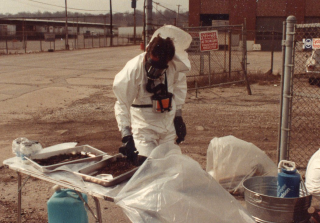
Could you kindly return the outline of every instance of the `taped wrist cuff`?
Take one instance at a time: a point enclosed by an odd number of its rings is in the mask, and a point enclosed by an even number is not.
[[[125,126],[125,127],[121,129],[121,135],[123,139],[125,136],[132,135],[131,130],[129,126]]]
[[[175,117],[180,116],[182,116],[182,111],[183,110],[179,109],[177,111],[176,109]]]

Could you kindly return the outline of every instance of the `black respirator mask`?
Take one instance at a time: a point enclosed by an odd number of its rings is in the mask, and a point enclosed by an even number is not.
[[[167,64],[162,62],[153,60],[150,58],[146,61],[145,67],[147,74],[147,76],[149,80],[156,80],[158,79],[165,73],[168,66]]]
[[[171,102],[172,104],[172,100],[173,94],[168,92],[167,76],[166,71],[168,67],[167,63],[162,63],[159,61],[155,61],[150,58],[146,61],[145,67],[147,74],[148,81],[146,85],[146,89],[149,93],[153,93],[153,95],[151,96],[153,111],[157,113],[162,113],[166,111],[171,111],[172,107]],[[158,83],[155,87],[155,85],[154,81],[162,77],[164,74],[164,83]]]

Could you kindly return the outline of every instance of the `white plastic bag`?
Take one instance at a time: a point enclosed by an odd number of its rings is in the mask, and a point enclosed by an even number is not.
[[[261,150],[253,144],[239,139],[233,136],[227,136],[219,138],[213,138],[210,143],[207,152],[207,162],[206,171],[222,185],[228,192],[235,194],[243,194],[244,191],[242,183],[247,179],[253,176],[277,176],[277,165]]]
[[[13,141],[12,146],[12,150],[15,155],[16,153],[16,156],[21,157],[23,160],[25,156],[28,157],[32,155],[37,153],[42,150],[42,147],[40,143],[36,141],[30,140],[24,137],[20,137],[14,140]]]
[[[320,200],[320,148],[318,151],[313,154],[308,163],[306,173],[306,180],[305,184],[308,192],[319,200]]]
[[[199,222],[204,223],[208,222],[213,223],[228,223],[232,222],[243,223],[245,222],[254,223],[252,218],[238,201],[225,190],[208,174],[201,167],[198,163],[189,157],[181,154],[180,146],[170,143],[159,145],[154,149],[148,158],[119,193],[115,199],[116,204],[122,207],[125,213],[132,222],[145,222],[162,223],[167,222],[192,223]]]
[[[18,137],[20,138],[15,138],[17,139],[13,140],[12,145],[12,150],[13,154],[14,154],[18,157],[22,156],[20,155],[20,151],[21,143],[24,142],[28,141],[28,139],[24,137]]]
[[[27,140],[29,141],[22,142],[21,145],[20,150],[22,157],[23,160],[26,155],[26,157],[30,157],[30,156],[37,153],[42,150],[42,146],[39,142],[31,140]]]
[[[306,62],[306,71],[309,72],[319,72],[320,70],[320,50],[318,49],[314,49],[312,52],[312,53],[311,57],[308,58]]]

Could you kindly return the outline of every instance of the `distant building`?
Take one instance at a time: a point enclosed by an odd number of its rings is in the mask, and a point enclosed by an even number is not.
[[[24,35],[28,36],[28,39],[41,38],[43,37],[44,33],[55,33],[57,38],[65,37],[66,33],[66,22],[64,21],[51,20],[29,19],[20,19],[4,18],[0,18],[0,38],[4,36],[20,36]],[[79,34],[92,35],[110,35],[110,24],[109,24],[82,22],[68,21],[68,35],[70,36]],[[113,31],[118,28],[113,24]]]
[[[253,32],[248,32],[247,40],[258,41],[262,40],[262,44],[267,47],[263,42],[263,38],[261,39],[262,33],[266,31],[274,31],[279,33],[280,39],[277,44],[278,49],[281,44],[281,35],[283,28],[283,21],[285,21],[288,16],[293,15],[297,18],[297,23],[320,23],[320,0],[189,0],[189,27],[206,26],[211,26],[214,24],[221,23],[221,21],[227,21],[228,24],[233,25],[243,24],[246,18],[246,22],[247,30]]]

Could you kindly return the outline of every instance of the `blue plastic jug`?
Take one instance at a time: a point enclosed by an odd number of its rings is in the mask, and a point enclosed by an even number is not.
[[[88,223],[88,216],[85,207],[84,203],[79,196],[74,190],[68,189],[60,189],[59,186],[56,191],[48,201],[47,203],[48,213],[48,222],[51,223]],[[87,198],[86,194],[81,193],[83,198],[87,203]]]
[[[299,197],[300,187],[300,183],[301,177],[299,173],[297,172],[295,163],[290,161],[285,160],[281,160],[278,166],[277,191],[277,197],[284,198],[294,198]]]

